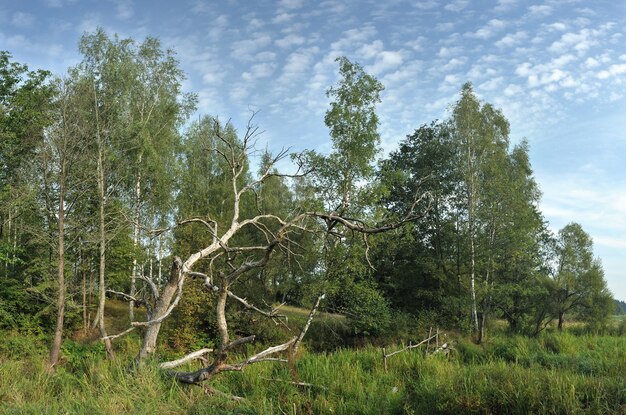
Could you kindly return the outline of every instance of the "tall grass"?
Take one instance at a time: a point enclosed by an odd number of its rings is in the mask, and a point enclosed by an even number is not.
[[[388,359],[388,371],[384,370],[381,349],[369,346],[358,350],[338,350],[326,353],[304,352],[295,365],[299,380],[310,385],[300,386],[293,384],[292,372],[288,365],[277,363],[261,363],[249,366],[244,372],[225,373],[210,381],[209,385],[224,392],[245,397],[242,403],[206,394],[201,387],[180,385],[149,364],[135,372],[128,371],[127,365],[132,355],[132,340],[122,348],[120,359],[112,364],[104,361],[101,346],[67,342],[64,346],[64,364],[53,374],[47,373],[43,364],[46,354],[44,339],[14,335],[0,338],[0,414],[119,414],[123,413],[194,414],[328,414],[421,414],[430,413],[453,414],[473,413],[508,414],[626,414],[626,337],[579,335],[567,333],[546,333],[538,338],[497,335],[480,347],[461,337],[454,339],[455,351],[448,357],[441,355],[424,355],[420,349],[403,352]]]

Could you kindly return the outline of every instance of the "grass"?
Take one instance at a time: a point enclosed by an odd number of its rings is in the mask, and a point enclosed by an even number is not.
[[[178,414],[356,414],[417,414],[430,413],[453,414],[473,413],[480,414],[626,414],[626,336],[597,336],[550,332],[536,338],[498,334],[479,346],[460,336],[453,340],[456,351],[448,358],[442,355],[424,356],[420,349],[401,353],[388,359],[388,370],[384,371],[381,348],[366,347],[357,351],[344,349],[325,353],[304,352],[294,365],[300,380],[313,386],[295,386],[289,366],[277,363],[262,363],[250,366],[244,372],[224,374],[211,381],[210,385],[222,391],[244,397],[246,402],[238,403],[204,393],[202,388],[181,385],[166,377],[152,364],[132,373],[126,369],[138,340],[132,337],[117,346],[121,359],[112,363],[106,363],[100,343],[87,344],[69,341],[64,344],[64,364],[53,374],[48,374],[44,367],[47,339],[4,334],[0,340],[0,414],[84,414],[141,413]]]

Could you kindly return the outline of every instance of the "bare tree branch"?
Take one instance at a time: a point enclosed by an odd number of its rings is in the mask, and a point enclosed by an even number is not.
[[[204,348],[197,351],[188,354],[178,359],[171,361],[167,362],[163,362],[159,364],[159,368],[164,369],[172,369],[176,367],[180,366],[188,362],[202,357],[214,351],[212,350],[214,349]]]
[[[122,332],[115,335],[110,335],[102,337],[101,336],[101,340],[112,340],[126,335],[133,331],[137,327],[131,327],[126,330]]]
[[[325,295],[321,293],[318,297],[314,305],[311,309],[306,323],[303,327],[301,331],[294,344],[292,351],[292,356],[296,356],[299,347],[303,339],[311,324],[315,314],[316,313],[321,301]]]

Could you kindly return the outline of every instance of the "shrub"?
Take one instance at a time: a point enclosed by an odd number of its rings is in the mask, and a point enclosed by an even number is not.
[[[345,301],[345,311],[349,323],[353,329],[355,334],[370,335],[374,336],[379,335],[386,331],[389,327],[391,322],[391,312],[388,301],[372,286],[364,282],[360,283],[355,283],[346,288],[343,294]]]

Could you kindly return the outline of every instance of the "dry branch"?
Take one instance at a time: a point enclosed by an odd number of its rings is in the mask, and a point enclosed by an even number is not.
[[[429,345],[431,340],[435,339],[438,343],[439,332],[438,328],[436,334],[432,334],[432,327],[429,332],[429,336],[425,339],[414,345],[409,342],[409,345],[401,349],[391,353],[387,354],[384,348],[382,349],[383,355],[383,359],[385,371],[387,370],[387,359],[395,355],[403,352],[409,350],[419,347],[424,344]],[[448,347],[446,342],[446,348]]]
[[[172,369],[179,366],[184,364],[192,360],[198,359],[209,353],[213,352],[214,349],[204,348],[197,351],[188,354],[176,360],[165,362],[159,364],[159,368],[164,369]]]
[[[297,339],[297,336],[287,342],[279,345],[268,348],[237,364],[231,365],[224,363],[225,353],[219,353],[214,362],[210,365],[201,369],[191,372],[168,372],[168,374],[180,382],[190,384],[198,384],[223,371],[242,371],[247,365],[267,361],[278,361],[275,359],[270,359],[267,357],[288,349]]]
[[[101,340],[112,340],[126,335],[135,330],[135,327],[131,327],[126,330],[122,332],[115,335],[108,335],[101,338]]]
[[[321,294],[317,299],[314,305],[311,309],[306,323],[302,329],[294,344],[292,352],[292,356],[296,356],[299,346],[303,339],[311,324],[315,314],[316,313],[321,301],[324,297],[324,294]]]
[[[392,356],[411,349],[416,348],[424,344],[437,337],[437,335],[433,335],[425,339],[414,345],[410,344],[402,349],[399,350],[385,355],[385,358],[388,358]]]

